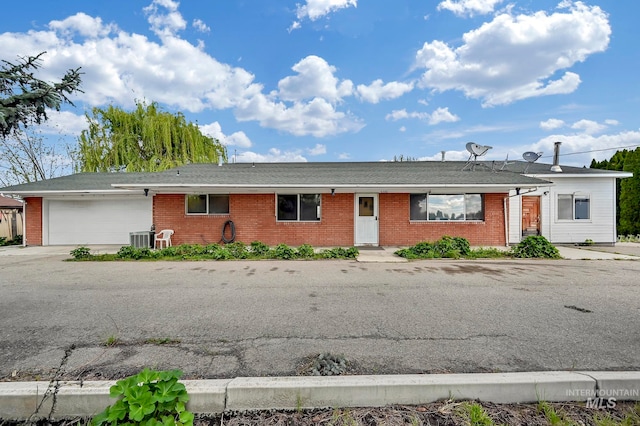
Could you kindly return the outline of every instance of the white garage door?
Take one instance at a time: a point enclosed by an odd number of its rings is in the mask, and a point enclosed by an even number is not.
[[[119,244],[129,244],[129,233],[137,231],[148,231],[152,223],[152,198],[132,198],[89,200],[50,200],[48,211],[48,225],[49,245]]]

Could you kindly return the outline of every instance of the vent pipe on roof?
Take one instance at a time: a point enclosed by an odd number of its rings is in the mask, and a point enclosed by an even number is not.
[[[218,161],[218,165],[219,167],[222,166],[223,162],[222,164],[222,158],[223,157],[219,156]]]
[[[554,145],[554,151],[553,164],[550,170],[553,172],[562,172],[562,170],[559,164],[560,146],[562,142],[555,142]]]
[[[441,151],[442,158],[441,161],[444,162],[445,162],[445,159],[446,151],[442,150],[444,151]]]

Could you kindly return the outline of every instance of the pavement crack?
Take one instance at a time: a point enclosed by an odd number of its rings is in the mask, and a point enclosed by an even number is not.
[[[55,412],[57,401],[57,396],[60,386],[60,379],[64,374],[66,365],[69,358],[77,346],[73,345],[73,344],[66,348],[60,363],[53,376],[50,380],[46,390],[37,406],[35,410],[28,419],[26,424],[30,424],[33,423],[33,418],[38,415],[39,412],[46,400],[51,396],[52,402],[50,411],[47,418],[50,423]]]

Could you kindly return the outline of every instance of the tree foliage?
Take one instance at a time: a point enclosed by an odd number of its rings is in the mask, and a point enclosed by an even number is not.
[[[57,152],[55,145],[48,145],[32,126],[20,132],[15,132],[3,140],[0,144],[0,185],[6,186],[49,179],[63,175],[64,167],[68,164],[68,157]]]
[[[67,96],[80,90],[81,78],[80,68],[68,70],[60,82],[50,83],[39,79],[34,76],[34,71],[41,67],[41,58],[45,51],[35,56],[29,56],[14,63],[2,60],[0,64],[0,139],[4,139],[10,135],[19,133],[24,128],[34,123],[38,124],[47,119],[46,109],[60,110],[61,104],[66,103],[73,104]]]
[[[610,170],[625,171],[633,173],[633,177],[618,180],[617,191],[617,222],[618,234],[623,235],[636,235],[640,234],[640,148],[630,151],[626,150],[618,151],[608,160],[604,160],[600,162],[592,161],[590,167],[594,168]]]
[[[220,160],[227,161],[226,148],[217,140],[202,134],[197,125],[187,121],[182,113],[174,114],[160,110],[156,102],[149,104],[137,101],[135,110],[128,112],[118,107],[110,106],[106,108],[93,108],[91,114],[87,114],[88,128],[81,133],[77,152],[75,153],[76,169],[83,172],[102,172],[125,171],[129,172],[148,171],[159,171],[190,163],[214,163]]]

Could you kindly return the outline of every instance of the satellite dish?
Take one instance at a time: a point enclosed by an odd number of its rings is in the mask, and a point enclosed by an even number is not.
[[[528,151],[530,152],[524,152],[522,156],[527,162],[532,163],[533,163],[539,159],[543,153],[541,152],[534,152]]]
[[[492,148],[491,146],[480,145],[472,142],[468,142],[466,145],[466,149],[470,152],[471,156],[476,157],[482,156]]]
[[[537,161],[542,155],[544,153],[540,152],[533,152],[530,151],[523,153],[522,157],[528,162],[527,166],[524,171],[523,173],[527,173],[528,169],[529,169],[530,165]]]
[[[462,170],[464,171],[467,167],[471,166],[472,170],[475,168],[475,161],[477,161],[477,158],[486,154],[492,147],[484,145],[480,145],[473,142],[468,142],[465,147],[470,154],[470,156]]]

